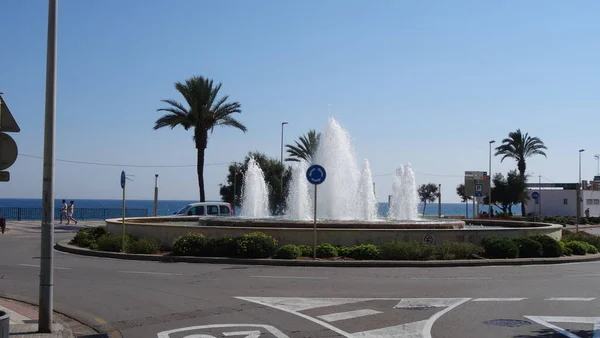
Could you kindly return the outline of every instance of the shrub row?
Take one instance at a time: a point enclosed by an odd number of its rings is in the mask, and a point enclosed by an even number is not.
[[[531,216],[527,217],[527,221],[531,221],[560,224],[563,225],[574,225],[578,222],[576,216],[548,216],[536,217]],[[600,217],[580,217],[579,224],[600,224]]]
[[[107,232],[104,227],[95,227],[93,228],[83,228],[78,231],[71,243],[78,246],[102,251],[119,252],[122,250],[123,240],[123,236],[110,233]],[[140,239],[125,235],[125,251],[129,253],[140,254],[152,254],[160,252],[161,248],[158,242],[154,240],[144,238]]]
[[[482,241],[484,252],[484,257],[489,258],[515,258],[552,257],[560,257],[563,253],[563,248],[559,242],[546,235],[536,235],[534,236],[516,238],[512,239],[504,237],[491,237],[487,238]]]

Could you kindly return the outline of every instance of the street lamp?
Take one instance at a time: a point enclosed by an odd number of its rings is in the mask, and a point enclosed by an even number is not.
[[[489,179],[489,183],[488,200],[489,208],[488,217],[490,217],[491,219],[492,211],[492,178],[491,180],[492,174],[492,144],[496,142],[495,140],[490,140],[489,143],[489,173],[488,171]]]
[[[159,175],[157,174],[155,174],[155,180],[154,195],[153,214],[155,218],[157,216],[158,208],[158,181]]]
[[[597,161],[597,175],[600,176],[600,154],[596,154],[595,156],[594,154],[594,157]]]
[[[579,225],[581,210],[582,197],[581,186],[582,179],[581,178],[581,154],[586,150],[584,149],[580,149],[579,152],[579,178],[577,186],[577,211],[576,213],[577,217],[576,232],[580,231],[579,230]]]
[[[281,125],[281,146],[280,151],[281,153],[280,162],[283,168],[283,158],[284,138],[284,125],[288,125],[288,122],[282,122]],[[280,213],[283,202],[283,195],[284,189],[283,185],[285,172],[285,168],[284,167],[281,177],[281,184],[280,191],[281,189],[280,198]]]

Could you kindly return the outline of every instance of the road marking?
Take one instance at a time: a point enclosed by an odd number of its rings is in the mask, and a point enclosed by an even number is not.
[[[431,338],[431,330],[435,321],[447,312],[464,303],[472,298],[305,298],[283,297],[235,297],[235,298],[274,308],[286,312],[293,314],[324,327],[346,338],[368,337],[393,338],[403,337],[420,338]],[[397,305],[393,308],[404,309],[408,309],[418,306],[428,307],[432,308],[439,307],[447,307],[433,315],[429,319],[362,332],[349,333],[320,319],[323,316],[313,317],[300,312],[306,310],[323,307],[350,304],[371,301],[380,301],[382,300],[398,301]]]
[[[527,299],[528,298],[476,298],[478,299],[474,299],[471,301],[478,302],[483,302],[496,301],[500,302],[507,301],[519,301]]]
[[[238,327],[252,327],[261,328],[266,330],[270,333],[277,338],[289,338],[288,336],[279,330],[274,327],[269,325],[251,324],[214,324],[212,325],[194,326],[175,329],[161,332],[157,333],[157,338],[171,338],[170,334],[174,334],[189,331],[193,331],[205,329],[223,328]],[[193,338],[214,337],[209,335],[208,335],[195,334],[190,336],[183,336]],[[252,332],[256,332],[254,331],[248,331],[245,333]]]
[[[183,276],[183,274],[177,273],[168,273],[154,272],[136,271],[119,271],[120,273],[139,274],[161,275],[182,276]]]
[[[550,323],[570,323],[589,324],[593,324],[593,338],[600,338],[600,317],[577,317],[555,316],[523,316],[541,325],[549,328],[569,338],[582,338],[562,328]]]
[[[581,298],[575,297],[554,297],[552,298],[548,298],[544,300],[549,301],[591,301],[596,299],[595,297],[585,298],[579,297]]]
[[[265,278],[284,279],[315,279],[324,280],[329,278],[327,277],[316,277],[296,276],[249,276],[252,278]]]
[[[359,310],[344,312],[335,313],[324,315],[318,316],[316,317],[328,322],[332,322],[349,319],[361,317],[365,316],[379,314],[383,312],[369,309],[362,309],[364,310]]]
[[[577,275],[563,275],[566,277],[587,277],[600,276],[600,274],[577,274],[579,275],[575,274]]]
[[[34,267],[39,268],[40,266],[41,265],[25,264],[18,264],[21,266],[30,267]],[[70,270],[70,268],[62,267],[56,267],[55,265],[54,269],[63,270]]]
[[[491,277],[414,277],[409,279],[413,280],[489,280],[493,278]]]
[[[247,331],[229,332],[225,332],[224,331],[223,336],[240,336],[244,335],[245,337],[246,338],[259,338],[261,334],[261,332],[257,330],[253,330],[255,331]]]

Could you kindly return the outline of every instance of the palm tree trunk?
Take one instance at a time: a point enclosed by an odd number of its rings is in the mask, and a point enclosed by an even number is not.
[[[525,199],[522,199],[521,202],[521,212],[523,217],[526,216],[525,201],[526,203]],[[522,180],[522,182],[525,182],[525,173],[524,171],[520,171],[520,176]]]
[[[425,200],[423,208],[423,212],[422,215],[425,216],[425,212],[427,203]]]
[[[200,202],[205,202],[206,198],[205,197],[205,188],[203,175],[204,171],[204,164],[205,148],[200,146],[197,150],[197,168],[198,182],[200,197]]]

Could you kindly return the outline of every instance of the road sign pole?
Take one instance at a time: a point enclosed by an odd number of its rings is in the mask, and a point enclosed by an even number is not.
[[[122,189],[122,235],[122,251],[125,252],[125,219],[126,205],[125,196],[126,191],[125,190],[125,185]]]
[[[317,236],[317,185],[314,185],[314,196],[313,211],[314,211],[313,218],[314,216],[313,223],[313,259],[316,259]]]

